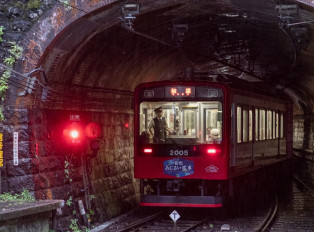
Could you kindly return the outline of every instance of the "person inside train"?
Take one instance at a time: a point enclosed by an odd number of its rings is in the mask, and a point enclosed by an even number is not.
[[[206,141],[210,142],[214,141],[213,140],[211,133],[212,128],[213,129],[211,126],[207,128],[206,139]]]
[[[153,142],[156,143],[165,143],[165,140],[167,136],[167,132],[170,132],[170,130],[164,117],[162,117],[162,112],[163,114],[162,107],[159,107],[154,110],[156,117],[151,120],[149,125],[148,128],[148,129],[150,133],[153,137]]]

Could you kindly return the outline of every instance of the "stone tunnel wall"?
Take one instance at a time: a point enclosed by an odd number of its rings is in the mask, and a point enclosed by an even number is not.
[[[57,110],[34,110],[20,109],[7,112],[4,128],[6,162],[6,170],[2,172],[2,179],[1,184],[3,192],[8,191],[16,194],[26,188],[39,199],[63,199],[67,202],[70,198],[74,204],[64,206],[61,223],[68,221],[67,217],[73,217],[73,210],[79,211],[77,207],[77,200],[82,199],[85,203],[82,169],[80,156],[76,154],[70,155],[62,144],[60,133],[69,112]],[[83,116],[85,122],[95,122],[100,124],[102,133],[100,140],[100,148],[97,156],[93,158],[88,158],[87,171],[90,185],[91,207],[95,215],[95,220],[104,220],[120,214],[130,209],[138,204],[139,183],[133,177],[133,113],[128,111],[122,112],[108,111],[110,112],[75,112]],[[13,166],[13,131],[19,132],[19,166]],[[129,127],[124,126],[127,121]],[[87,148],[86,153],[90,153]]]
[[[314,150],[314,119],[310,118],[307,118],[301,115],[299,115],[294,117],[293,124],[293,138],[294,136],[293,143],[293,148],[302,149]],[[304,143],[305,140],[307,140],[307,143]]]

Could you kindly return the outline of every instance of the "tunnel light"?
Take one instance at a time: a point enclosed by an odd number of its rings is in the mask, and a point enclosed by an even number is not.
[[[133,22],[136,18],[136,17],[140,12],[140,5],[137,3],[127,3],[122,5],[122,9],[123,19],[121,16],[120,18],[123,22],[125,26],[129,29],[133,30]]]
[[[125,3],[127,4],[123,4],[122,8],[122,12],[125,20],[126,19],[128,20],[130,19],[134,19],[137,17],[135,16],[139,14],[139,4],[137,3]]]

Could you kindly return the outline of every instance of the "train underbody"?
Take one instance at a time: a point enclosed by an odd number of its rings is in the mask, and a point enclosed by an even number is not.
[[[141,179],[141,205],[146,206],[165,206],[188,207],[206,207],[211,208],[222,207],[223,203],[223,190],[225,186],[226,182],[224,181],[200,180],[176,179]]]

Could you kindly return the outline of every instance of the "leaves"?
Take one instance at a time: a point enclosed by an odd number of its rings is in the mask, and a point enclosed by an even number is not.
[[[66,200],[66,205],[69,206],[71,206],[73,204],[72,197],[71,195],[67,201]]]
[[[35,197],[30,194],[29,190],[25,189],[20,194],[16,194],[6,193],[0,194],[0,202],[11,201],[26,202],[30,202],[35,201]]]
[[[2,36],[4,33],[5,28],[2,26],[0,26],[0,42],[3,42],[3,40]]]
[[[11,42],[10,40],[9,44],[11,44],[9,51],[11,55],[5,58],[3,62],[9,67],[13,67],[16,61],[16,60],[20,58],[23,52],[23,48],[22,47],[17,45],[16,42]],[[9,88],[8,84],[8,80],[10,77],[11,73],[9,70],[5,70],[0,77],[0,98],[3,103],[5,95],[5,94],[8,88]],[[2,26],[0,26],[0,42],[4,41],[3,40],[2,37],[4,29],[4,27]],[[3,107],[1,108],[0,109],[0,120],[3,121],[4,119],[3,111]]]
[[[4,63],[8,66],[11,66],[9,67],[13,66],[13,65],[15,62],[16,61],[14,57],[12,56],[10,56],[4,59]]]

